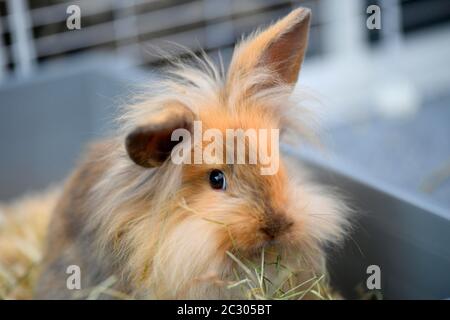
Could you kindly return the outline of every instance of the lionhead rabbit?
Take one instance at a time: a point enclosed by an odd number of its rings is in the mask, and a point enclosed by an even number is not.
[[[67,287],[68,266],[78,266],[81,271],[81,289],[93,288],[112,275],[116,277],[114,290],[138,298],[238,298],[241,291],[229,287],[236,279],[236,257],[258,263],[263,247],[268,260],[273,252],[283,264],[296,271],[300,281],[326,272],[324,246],[341,241],[348,225],[348,209],[343,203],[325,189],[311,183],[281,154],[272,174],[261,174],[263,164],[259,161],[234,164],[222,159],[229,156],[234,159],[235,151],[228,150],[229,140],[222,151],[216,153],[216,161],[204,161],[200,163],[173,162],[174,151],[188,141],[174,140],[172,134],[178,129],[193,133],[195,122],[201,122],[203,129],[213,129],[225,137],[227,129],[279,129],[283,132],[295,127],[295,103],[291,96],[306,51],[310,18],[309,9],[299,8],[266,29],[252,35],[237,46],[226,74],[217,70],[208,60],[200,60],[196,68],[182,63],[152,90],[148,99],[127,108],[121,118],[122,129],[111,139],[92,145],[85,158],[67,182],[50,221],[44,263],[35,294],[39,298],[73,298],[76,291]],[[194,156],[195,148],[208,148],[207,139],[189,149]],[[276,143],[267,143],[267,149],[279,148]],[[252,148],[247,140],[245,152],[250,152]],[[277,155],[279,150],[268,150]]]

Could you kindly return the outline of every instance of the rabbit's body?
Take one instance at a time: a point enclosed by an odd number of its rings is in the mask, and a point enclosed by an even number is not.
[[[69,275],[67,271],[69,266],[74,265],[79,266],[82,272],[81,281],[82,288],[89,289],[100,284],[114,273],[110,263],[100,263],[106,262],[107,258],[103,256],[106,251],[99,252],[96,244],[94,232],[86,229],[86,224],[92,212],[88,205],[90,201],[89,196],[91,190],[108,168],[108,160],[98,160],[109,152],[107,143],[98,143],[93,145],[85,158],[66,183],[63,193],[54,210],[47,231],[47,245],[45,259],[43,265],[44,270],[37,284],[35,297],[42,299],[54,298],[61,299],[67,299],[77,297],[78,291],[72,291],[67,288],[67,280]]]
[[[113,275],[118,279],[113,288],[122,293],[139,298],[241,298],[239,290],[227,288],[234,276],[235,263],[226,252],[232,252],[249,260],[257,261],[263,247],[281,257],[285,265],[298,273],[298,281],[310,279],[313,275],[326,273],[323,246],[341,240],[346,230],[348,211],[346,206],[325,189],[316,186],[289,165],[289,160],[281,156],[276,174],[261,175],[262,164],[224,164],[229,151],[226,145],[223,155],[215,154],[216,162],[208,164],[174,164],[170,157],[187,141],[177,144],[169,138],[176,129],[192,130],[193,121],[201,121],[204,128],[211,128],[223,133],[228,129],[273,129],[290,130],[295,124],[294,104],[290,97],[305,52],[309,22],[309,11],[299,8],[273,26],[244,42],[236,50],[227,75],[222,75],[208,62],[200,61],[200,70],[182,65],[172,73],[176,76],[161,83],[160,87],[153,89],[153,96],[128,109],[122,119],[122,129],[115,138],[92,146],[86,158],[68,181],[50,223],[44,267],[36,292],[37,298],[73,298],[79,292],[67,288],[67,268],[72,265],[80,266],[82,289],[91,289]],[[268,150],[279,147],[270,143]],[[200,148],[207,148],[204,141]]]

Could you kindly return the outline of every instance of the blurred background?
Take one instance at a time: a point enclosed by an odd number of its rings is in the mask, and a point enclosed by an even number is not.
[[[364,278],[367,261],[379,263],[391,276],[387,297],[450,297],[450,252],[447,246],[450,224],[450,0],[318,0],[298,1],[276,0],[98,0],[63,1],[53,0],[0,0],[0,201],[8,201],[28,192],[62,181],[74,166],[82,149],[88,141],[108,133],[116,108],[126,103],[143,83],[151,90],[151,81],[157,81],[159,68],[164,65],[154,48],[163,48],[175,56],[182,52],[176,43],[198,52],[203,49],[217,62],[220,57],[227,64],[235,44],[242,36],[287,14],[292,8],[303,6],[311,8],[313,13],[309,49],[296,91],[312,97],[307,105],[318,115],[323,131],[324,148],[319,151],[309,147],[295,151],[313,163],[321,163],[333,172],[345,172],[345,177],[335,178],[334,183],[348,192],[364,212],[376,212],[378,226],[367,222],[365,233],[377,236],[378,245],[362,237],[357,241],[366,253],[365,260],[355,264],[348,253],[337,268],[344,277],[357,274],[351,285]],[[380,7],[380,29],[369,29],[367,21],[374,13],[372,5]],[[66,21],[75,12],[72,5],[79,6],[80,28],[71,30]],[[409,272],[405,271],[405,262],[417,266]],[[415,280],[413,290],[405,283],[422,277],[424,281]],[[390,234],[382,233],[391,227]]]

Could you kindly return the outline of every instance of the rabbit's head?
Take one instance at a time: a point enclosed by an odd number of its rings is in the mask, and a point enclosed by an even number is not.
[[[327,190],[314,185],[279,152],[278,137],[293,128],[299,115],[296,102],[291,95],[306,51],[310,17],[310,10],[297,9],[275,24],[243,41],[236,49],[226,75],[218,70],[206,59],[198,59],[197,68],[181,64],[156,88],[152,88],[151,97],[129,108],[123,117],[125,142],[117,151],[110,169],[97,186],[94,194],[98,200],[97,221],[103,228],[101,242],[117,256],[137,291],[160,297],[181,297],[198,298],[227,296],[226,290],[220,284],[230,278],[233,262],[227,254],[227,250],[253,260],[264,246],[273,248],[295,268],[308,266],[312,271],[323,272],[323,248],[325,244],[338,242],[344,234],[347,212],[346,207]]]

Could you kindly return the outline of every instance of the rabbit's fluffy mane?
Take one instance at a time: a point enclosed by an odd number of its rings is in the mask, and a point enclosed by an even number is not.
[[[227,278],[230,266],[225,253],[227,247],[218,248],[212,240],[217,237],[214,231],[224,227],[220,225],[211,226],[211,220],[191,218],[197,214],[177,194],[181,187],[182,167],[167,160],[158,169],[148,169],[137,166],[129,158],[123,145],[125,134],[152,118],[168,104],[179,104],[191,109],[199,120],[221,121],[219,114],[223,112],[241,121],[243,126],[253,125],[257,128],[265,125],[263,119],[270,119],[271,125],[285,131],[309,133],[304,124],[305,119],[300,97],[294,97],[291,87],[282,84],[270,70],[259,67],[249,74],[237,73],[227,75],[206,57],[200,58],[194,57],[195,64],[177,63],[166,73],[170,76],[151,85],[150,96],[141,96],[138,102],[125,108],[119,119],[120,128],[118,137],[111,144],[111,152],[100,159],[107,167],[101,179],[91,191],[90,209],[94,214],[87,223],[86,231],[95,232],[100,250],[105,255],[113,256],[123,271],[120,276],[134,284],[135,294],[151,297],[230,297],[220,284]],[[323,272],[322,245],[327,242],[337,242],[345,232],[347,208],[327,191],[328,197],[311,197],[311,202],[316,202],[318,206],[334,213],[320,228],[310,229],[311,240],[305,240],[301,259],[306,259],[314,270]],[[184,220],[184,229],[170,230]],[[323,192],[312,185],[310,194]],[[271,86],[260,86],[270,82]]]

